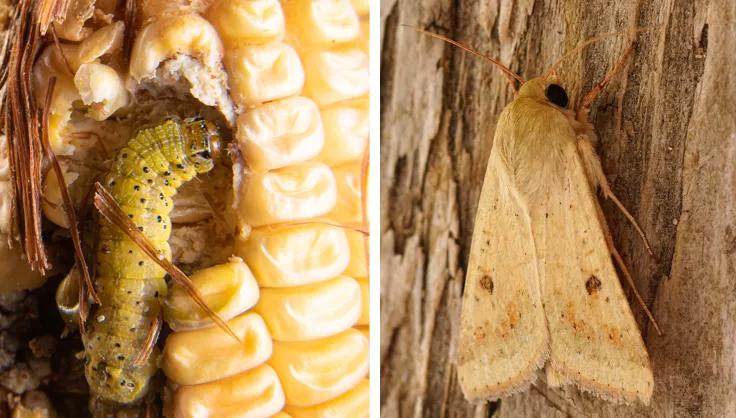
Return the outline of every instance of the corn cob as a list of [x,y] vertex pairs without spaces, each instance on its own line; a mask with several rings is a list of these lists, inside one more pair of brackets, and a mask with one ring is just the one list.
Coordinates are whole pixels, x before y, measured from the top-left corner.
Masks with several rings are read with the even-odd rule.
[[[48,129],[53,151],[92,164],[104,161],[105,143],[112,150],[121,147],[114,137],[128,136],[124,125],[109,138],[84,137],[71,129],[75,101],[83,103],[89,120],[110,122],[110,115],[123,115],[138,98],[186,88],[189,96],[219,111],[221,118],[233,128],[241,159],[233,165],[232,218],[240,229],[232,252],[240,258],[195,273],[191,278],[209,305],[241,340],[240,344],[217,326],[176,286],[169,292],[164,317],[174,331],[167,340],[161,363],[169,381],[168,415],[177,417],[194,416],[368,416],[368,278],[363,197],[366,180],[362,162],[366,155],[368,137],[367,2],[343,0],[221,0],[197,2],[181,0],[143,2],[138,18],[139,26],[128,67],[120,64],[126,41],[118,20],[94,31],[82,24],[59,24],[62,39],[61,50],[49,45],[34,68],[34,91],[38,100],[44,97],[50,77],[58,79],[51,101]],[[44,178],[44,214],[61,227],[70,227],[58,189],[64,183],[78,202],[94,168],[64,165],[62,182],[51,173]],[[83,17],[91,3],[80,0],[70,7]],[[180,218],[201,219],[200,214],[185,214]]]
[[[237,222],[243,231],[233,251],[247,263],[260,287],[260,299],[250,315],[263,320],[273,340],[273,353],[265,364],[242,376],[254,387],[278,391],[270,378],[277,375],[285,409],[277,417],[368,416],[368,275],[363,234],[345,226],[365,223],[362,198],[363,176],[361,163],[366,151],[368,135],[367,48],[361,43],[359,18],[349,1],[301,1],[269,2],[273,16],[284,10],[286,34],[281,21],[269,27],[243,11],[249,2],[224,0],[213,3],[206,15],[217,29],[225,47],[224,59],[234,102],[238,110],[236,137],[244,162],[234,173],[241,176],[235,196]],[[215,380],[215,374],[207,374],[208,383],[176,388],[171,412],[172,416],[188,416],[195,403],[203,416],[271,416],[275,411],[263,412],[264,405],[275,405],[274,397],[265,402],[263,392],[241,394],[238,412],[205,401],[233,383],[230,377]],[[172,353],[178,332],[169,337],[165,353]],[[183,382],[165,363],[165,369],[171,380]],[[191,363],[207,361],[204,354]],[[245,28],[242,35],[232,28]]]

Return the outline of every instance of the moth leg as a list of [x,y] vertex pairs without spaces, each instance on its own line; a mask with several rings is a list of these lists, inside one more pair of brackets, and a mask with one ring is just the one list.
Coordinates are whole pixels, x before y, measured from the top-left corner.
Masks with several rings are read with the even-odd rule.
[[622,56],[613,67],[600,82],[595,85],[587,95],[583,98],[577,111],[577,116],[579,121],[587,120],[587,116],[592,103],[600,94],[606,86],[623,69],[624,65],[633,51],[634,43],[631,42]]
[[[634,219],[612,192],[603,171],[599,160],[588,138],[584,136],[578,136],[578,147],[589,175],[594,177],[593,181],[601,187],[602,192],[606,198],[611,198],[616,204],[622,212],[633,224],[639,233],[649,253],[652,254],[650,247],[643,232]],[[662,335],[661,329],[637,289],[630,273],[620,254],[616,248],[613,241],[612,235],[609,229],[600,205],[596,204],[597,215],[606,241],[612,256],[616,262],[640,305],[653,325],[658,335]]]
[[141,350],[135,359],[133,363],[137,366],[144,365],[152,353],[161,330],[163,322],[161,316],[161,311],[152,321],[147,334],[146,339]]
[[592,183],[591,187],[595,188],[600,187],[602,193],[605,198],[611,200],[634,227],[642,240],[646,249],[650,256],[655,257],[653,252],[644,232],[635,219],[615,195],[612,191],[605,175],[598,157],[589,138],[584,135],[578,135],[578,148],[585,166],[585,169]]

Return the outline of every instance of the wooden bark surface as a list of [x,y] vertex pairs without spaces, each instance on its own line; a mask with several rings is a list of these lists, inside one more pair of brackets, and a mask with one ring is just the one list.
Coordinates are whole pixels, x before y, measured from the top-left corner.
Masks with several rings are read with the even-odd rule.
[[[736,415],[736,7],[734,0],[569,0],[383,0],[381,6],[382,36],[381,147],[381,389],[382,417],[560,417],[564,416],[637,417],[732,417]],[[665,333],[658,337],[624,283],[649,351],[655,376],[655,390],[651,405],[617,406],[571,388],[550,391],[540,380],[528,391],[492,404],[475,405],[465,402],[458,384],[455,367],[458,327],[464,277],[477,204],[497,117],[513,95],[501,73],[489,64],[401,25],[416,25],[451,37],[499,59],[527,78],[538,75],[579,42],[599,34],[628,28],[658,25],[654,30],[639,35],[636,48],[624,71],[594,104],[591,117],[599,137],[598,151],[613,190],[638,220],[652,243],[656,258],[648,256],[634,229],[609,202],[602,203],[617,246],[633,274],[638,288]],[[626,37],[603,40],[566,62],[559,73],[572,97],[580,97],[612,67],[627,44]]]

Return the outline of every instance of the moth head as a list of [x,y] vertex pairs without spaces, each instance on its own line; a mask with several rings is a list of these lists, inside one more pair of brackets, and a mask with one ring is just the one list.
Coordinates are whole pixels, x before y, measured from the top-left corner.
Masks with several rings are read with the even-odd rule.
[[528,81],[521,86],[518,97],[530,97],[551,104],[560,108],[567,108],[569,102],[569,98],[565,89],[561,84],[557,77],[539,77]]
[[185,121],[184,131],[186,140],[186,150],[188,158],[198,172],[203,173],[211,170],[214,165],[214,160],[218,158],[220,151],[221,138],[219,129],[215,123],[199,118],[193,118]]

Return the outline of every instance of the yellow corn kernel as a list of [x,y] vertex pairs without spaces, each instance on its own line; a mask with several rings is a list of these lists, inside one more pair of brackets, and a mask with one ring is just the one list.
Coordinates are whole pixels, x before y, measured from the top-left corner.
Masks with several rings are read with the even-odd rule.
[[106,65],[97,63],[88,63],[80,66],[74,77],[74,84],[79,92],[81,99],[86,106],[89,106],[88,116],[97,121],[101,121],[106,119],[119,109],[128,104],[128,93],[125,87],[122,79],[114,69]]
[[362,297],[359,284],[351,277],[341,276],[334,279],[310,285],[286,288],[265,288],[261,290],[261,297],[254,310],[262,315],[275,341],[306,341],[335,334],[351,327],[357,322],[361,314],[361,301]]
[[359,19],[349,0],[289,0],[282,3],[286,17],[287,29],[293,39],[299,43],[300,49],[309,49],[329,46],[338,43],[351,41],[358,36],[359,28]]
[[285,23],[282,9],[279,0],[218,0],[213,3],[207,11],[206,17],[215,27],[224,43],[230,45],[262,44],[280,40],[284,37]]
[[225,418],[260,418],[269,417],[279,412],[284,407],[284,393],[278,377],[272,368],[264,364],[257,368],[235,376],[209,383],[179,387],[174,396],[173,403],[174,416],[178,418],[212,417]]
[[299,407],[287,405],[285,409],[293,418],[340,418],[344,417],[357,418],[369,418],[369,398],[370,392],[368,379],[364,379],[357,385],[344,394],[334,399],[318,405],[306,407]]
[[163,355],[162,368],[169,379],[178,384],[189,385],[209,382],[232,376],[253,368],[268,360],[272,352],[272,340],[265,323],[259,314],[247,313],[228,321],[229,328],[242,340],[237,340],[220,328],[215,326],[196,330],[171,333],[167,339]]
[[368,277],[369,273],[368,268],[368,259],[366,256],[367,236],[362,233],[354,230],[346,229],[346,234],[350,250],[350,261],[343,274],[353,277]]
[[0,282],[0,293],[4,293],[16,290],[36,288],[43,284],[45,280],[44,276],[37,271],[31,270],[27,262],[23,257],[20,247],[9,248],[8,243],[10,239],[6,234],[0,234],[0,264],[0,277],[4,278]]
[[130,75],[137,81],[153,77],[157,68],[161,62],[180,54],[191,56],[196,58],[209,68],[218,68],[221,62],[223,51],[223,46],[214,27],[203,18],[195,14],[187,14],[163,18],[145,26],[137,36],[133,46],[130,61]]
[[366,95],[369,89],[369,79],[368,56],[365,52],[357,48],[345,47],[336,47],[326,50],[311,52],[302,57],[306,78],[303,94],[311,98],[321,107],[325,107],[337,102],[355,98]]
[[307,219],[323,215],[332,210],[336,203],[337,195],[335,178],[330,168],[319,162],[306,162],[263,173],[252,173],[248,175],[239,190],[239,203],[238,207],[240,221],[253,226],[259,226]]
[[331,166],[343,164],[362,160],[367,148],[369,136],[369,103],[367,97],[356,100],[338,103],[321,110],[321,114],[325,135],[324,146],[317,159]]
[[360,286],[362,298],[362,308],[361,315],[357,323],[359,325],[368,325],[370,320],[370,311],[369,307],[370,295],[369,280],[366,278],[356,278]]
[[360,17],[365,17],[369,15],[369,9],[370,9],[369,5],[370,1],[368,0],[351,0],[351,2],[354,8]]
[[362,333],[366,338],[370,338],[370,328],[368,325],[365,325],[361,326],[356,326],[355,329]]
[[286,397],[286,404],[294,406],[312,406],[334,399],[357,385],[368,374],[369,364],[369,342],[359,331],[348,329],[340,334],[320,340],[292,343],[283,343],[275,342],[272,356],[268,363],[272,366],[280,378]]
[[324,142],[324,132],[319,110],[313,101],[305,97],[298,96],[267,103],[256,107],[241,115],[237,120],[237,131],[236,136],[240,150],[251,170],[261,172],[284,167],[309,160],[317,155],[322,150]]
[[332,211],[326,216],[337,223],[348,224],[359,224],[363,222],[363,206],[361,182],[365,180],[367,185],[367,179],[363,179],[362,166],[360,162],[333,167],[333,172],[337,186],[337,199],[336,204]]
[[334,278],[344,271],[351,258],[347,236],[343,228],[317,223],[278,228],[264,227],[253,230],[248,239],[236,242],[235,253],[244,259],[252,270],[256,279],[261,287],[290,287],[318,282]]
[[[259,290],[258,285],[246,264],[239,258],[231,258],[230,262],[196,271],[190,278],[194,285],[202,296],[206,304],[224,320],[228,320],[244,312],[256,304],[259,296]],[[164,317],[173,330],[185,330],[207,326],[213,324],[212,318],[200,308],[181,286],[175,284],[169,293],[164,306]]]
[[262,45],[248,45],[229,50],[225,58],[225,67],[228,73],[231,94],[235,103],[242,107],[250,107],[265,102],[287,97],[298,94],[304,86],[305,78],[303,67],[298,55],[292,46],[281,42]]

